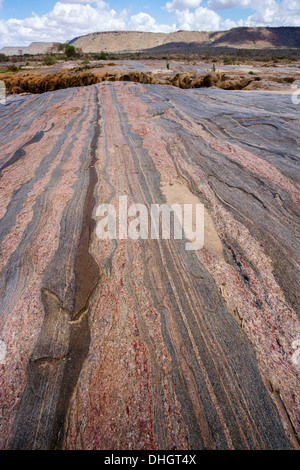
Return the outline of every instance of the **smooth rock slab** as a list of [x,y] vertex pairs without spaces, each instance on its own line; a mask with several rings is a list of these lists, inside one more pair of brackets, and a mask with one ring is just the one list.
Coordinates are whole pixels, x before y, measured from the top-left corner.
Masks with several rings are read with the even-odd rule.
[[[295,445],[299,430],[299,365],[295,359],[299,337],[299,108],[293,105],[290,96],[213,90],[180,90],[171,87],[128,83],[105,83],[88,87],[63,90],[15,101],[0,109],[1,145],[0,190],[1,296],[0,339],[6,346],[5,364],[0,364],[1,449],[285,449]],[[186,252],[184,240],[123,240],[101,241],[96,237],[97,207],[104,202],[117,206],[119,197],[127,195],[130,203],[156,204],[187,201],[190,195],[205,204],[207,225],[204,249]]]

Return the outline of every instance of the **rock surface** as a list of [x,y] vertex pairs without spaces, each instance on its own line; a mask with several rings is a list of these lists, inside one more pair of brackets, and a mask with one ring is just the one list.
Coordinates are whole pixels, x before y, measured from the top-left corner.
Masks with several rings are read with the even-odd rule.
[[[290,96],[263,93],[214,90],[187,90],[157,85],[106,82],[100,84],[15,99],[0,109],[1,146],[0,187],[1,299],[0,338],[6,349],[5,359],[0,366],[0,444],[3,449],[283,449],[295,446],[300,432],[299,361],[295,360],[300,337],[299,312],[299,107],[293,105]],[[96,234],[97,207],[104,202],[118,206],[118,197],[128,195],[129,204],[193,203],[195,199],[205,205],[205,247],[198,251],[186,251],[184,240],[99,240]]]

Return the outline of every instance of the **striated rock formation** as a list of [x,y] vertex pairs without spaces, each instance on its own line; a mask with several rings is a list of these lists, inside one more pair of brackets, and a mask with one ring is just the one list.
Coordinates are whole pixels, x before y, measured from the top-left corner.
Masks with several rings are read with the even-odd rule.
[[[300,338],[299,311],[299,110],[286,95],[234,92],[217,89],[185,90],[157,85],[106,82],[100,84],[15,99],[0,109],[1,148],[0,177],[0,241],[1,245],[0,288],[1,296],[0,339],[6,346],[5,360],[0,366],[0,441],[2,449],[286,449],[296,445],[300,431],[299,362],[295,361],[296,343]],[[99,240],[96,234],[97,207],[104,202],[118,206],[118,197],[127,195],[130,203],[154,204],[200,202],[205,205],[205,247],[198,251],[185,251],[185,240]]]

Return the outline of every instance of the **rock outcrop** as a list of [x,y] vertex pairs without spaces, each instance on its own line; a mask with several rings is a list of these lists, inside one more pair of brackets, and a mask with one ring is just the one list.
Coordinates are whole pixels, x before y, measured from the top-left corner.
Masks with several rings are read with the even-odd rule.
[[[17,97],[0,110],[1,146],[0,183],[0,241],[1,245],[0,284],[1,299],[0,338],[6,349],[5,359],[0,365],[0,442],[3,449],[285,449],[296,446],[300,430],[299,363],[296,352],[300,338],[299,307],[299,110],[286,95],[224,91],[219,89],[183,90],[178,88],[134,83],[106,82],[92,86],[62,90],[37,96]],[[186,251],[185,240],[99,240],[96,230],[98,205],[108,202],[116,207],[120,196],[127,196],[130,204],[192,203],[196,201],[205,205],[205,245],[198,251]]]
[[133,82],[145,84],[152,84],[171,85],[183,89],[216,87],[229,90],[241,90],[245,88],[257,79],[248,76],[238,75],[234,77],[227,76],[225,73],[218,73],[210,72],[200,75],[182,72],[171,74],[161,74],[156,78],[152,72],[146,72],[126,70],[126,66],[123,71],[108,71],[107,68],[103,69],[82,70],[80,67],[70,70],[64,70],[47,74],[42,70],[35,72],[28,72],[10,73],[4,74],[2,78],[6,85],[7,94],[36,93],[43,93],[73,87],[93,85],[105,81],[120,81]]

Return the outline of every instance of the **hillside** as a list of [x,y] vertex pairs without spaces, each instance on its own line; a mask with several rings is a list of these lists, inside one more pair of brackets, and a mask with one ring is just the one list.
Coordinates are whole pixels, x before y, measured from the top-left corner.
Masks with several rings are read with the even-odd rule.
[[31,55],[45,54],[49,52],[56,52],[58,49],[58,44],[60,43],[49,42],[51,43],[41,42],[34,42],[29,45],[30,46],[24,47],[20,46],[16,47],[5,47],[1,49],[0,48],[0,52],[9,56],[14,55],[30,54]]
[[[154,52],[184,51],[193,49],[194,51],[222,48],[263,49],[300,48],[300,27],[256,28],[244,28],[235,28],[228,31],[209,32],[197,31],[178,31],[170,34],[160,33],[129,31],[119,31],[97,32],[74,38],[69,43],[80,49],[85,53],[97,53],[101,52],[114,53],[146,51]],[[26,47],[3,47],[0,52],[9,56],[14,55],[29,54],[33,55],[57,52],[58,48],[58,43],[34,42]]]
[[193,44],[195,48],[204,47],[223,47],[253,49],[286,48],[300,48],[300,27],[280,27],[276,28],[235,28],[229,31],[210,32],[190,31],[178,31],[170,34],[160,33],[137,32],[123,31],[105,32],[93,33],[73,39],[70,43],[76,47],[81,48],[84,53],[90,52],[95,53],[103,51],[112,53],[123,52],[133,52],[151,50],[157,49],[161,52],[177,48],[184,49],[184,44],[189,45]]
[[[180,31],[168,34],[162,33],[141,32],[121,31],[114,31],[112,32],[102,32],[90,34],[73,39],[70,43],[76,47],[81,48],[83,52],[92,52],[96,53],[100,51],[116,53],[119,52],[132,52],[149,49],[176,42],[183,42],[187,43],[198,42],[206,45],[210,40],[210,33],[204,32],[198,32]],[[219,35],[221,33],[214,33]]]

